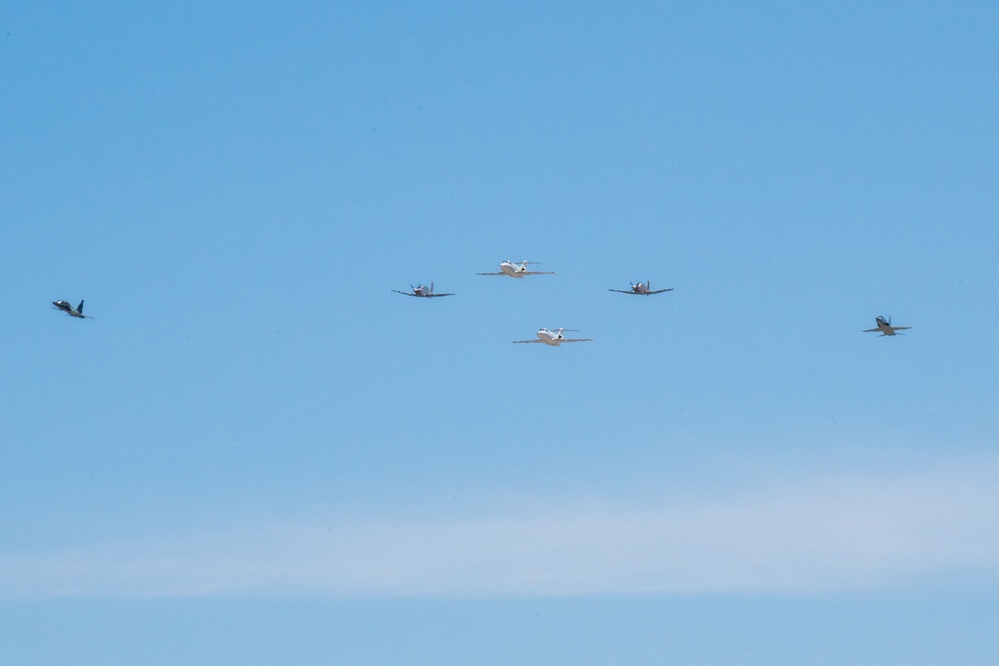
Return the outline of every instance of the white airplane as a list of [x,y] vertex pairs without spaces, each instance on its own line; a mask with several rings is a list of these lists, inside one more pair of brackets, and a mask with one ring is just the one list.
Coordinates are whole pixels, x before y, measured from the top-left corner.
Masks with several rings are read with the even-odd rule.
[[615,289],[609,289],[609,291],[628,294],[648,295],[658,294],[674,290],[671,288],[663,289],[652,291],[650,285],[650,280],[647,280],[646,283],[639,282],[631,285],[631,289],[627,291]]
[[429,287],[421,284],[415,287],[411,286],[411,292],[405,292],[397,290],[391,290],[393,292],[408,296],[423,298],[429,298],[449,296],[454,295],[453,293],[446,293],[440,294],[434,293],[434,284],[432,281]]
[[80,318],[92,318],[83,314],[83,310],[84,300],[80,301],[79,305],[75,308],[68,302],[64,300],[53,301],[52,304],[55,309],[59,310],[68,314],[73,317]]
[[489,273],[477,273],[477,275],[498,276],[508,276],[516,278],[522,278],[528,275],[548,275],[555,274],[555,272],[537,271],[531,271],[527,269],[527,265],[538,264],[541,262],[524,261],[515,263],[505,259],[500,265],[501,272]]
[[545,344],[551,346],[558,346],[563,343],[584,342],[592,341],[592,338],[579,339],[565,338],[563,334],[564,331],[577,331],[574,329],[559,328],[554,331],[542,327],[536,334],[538,339],[514,341],[515,344],[519,343],[526,344]]
[[878,315],[876,319],[877,328],[863,330],[863,332],[882,332],[882,337],[887,336],[904,335],[896,332],[897,331],[910,329],[912,327],[906,326],[892,326],[890,316],[886,321],[885,317]]

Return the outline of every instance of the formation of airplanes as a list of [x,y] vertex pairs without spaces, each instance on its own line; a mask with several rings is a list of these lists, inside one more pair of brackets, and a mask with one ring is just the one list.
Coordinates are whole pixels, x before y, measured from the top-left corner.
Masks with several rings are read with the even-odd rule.
[[[536,332],[536,339],[514,341],[515,344],[543,344],[557,347],[564,343],[583,342],[591,342],[593,338],[565,338],[564,332],[577,330],[564,328],[550,329],[543,327]],[[505,260],[499,264],[500,272],[482,272],[475,275],[488,276],[505,276],[519,279],[527,276],[540,275],[555,275],[555,271],[539,271],[531,270],[527,267],[541,262],[526,261],[516,262]],[[608,288],[608,291],[625,294],[649,296],[673,291],[673,288],[651,289],[651,279],[644,282],[630,283],[630,290]],[[863,332],[881,332],[881,337],[901,335],[898,331],[911,329],[909,326],[892,326],[890,317],[878,315],[876,319],[877,328],[863,330]],[[422,284],[415,286],[410,285],[410,291],[390,290],[401,295],[422,298],[430,298],[455,295],[451,293],[437,294],[434,290],[434,282],[428,287]]]
[[[537,339],[513,341],[517,344],[544,344],[556,347],[564,343],[583,342],[591,342],[593,338],[565,338],[563,334],[567,331],[576,332],[576,329],[559,328],[552,330],[543,327],[537,331]],[[881,332],[881,337],[903,335],[897,331],[910,330],[912,326],[893,326],[890,318],[879,315],[875,318],[876,328],[866,329],[862,332]],[[522,262],[516,265],[505,260],[501,265],[502,273],[480,273],[476,275],[508,275],[515,277],[537,274],[554,274],[554,272],[528,272],[525,266],[533,262]],[[456,295],[452,293],[435,293],[433,281],[429,287],[424,285],[411,286],[409,291],[390,290],[406,296],[428,299]],[[84,299],[75,307],[68,301],[60,299],[52,302],[53,308],[76,318],[87,319],[92,317],[83,314]],[[633,283],[630,290],[608,289],[613,292],[637,295],[651,295],[672,291],[672,288],[651,291],[651,281]]]
[[[541,328],[536,333],[537,339],[513,341],[517,344],[543,344],[557,347],[564,343],[591,342],[593,338],[565,338],[564,332],[569,331],[576,332],[576,329],[559,328],[555,329]],[[477,273],[477,275],[494,276],[505,276],[520,278],[531,275],[555,275],[554,271],[529,271],[528,266],[539,262],[524,261],[516,263],[505,259],[500,265],[501,272],[491,273]],[[390,290],[396,293],[411,297],[430,299],[456,295],[452,293],[435,293],[433,281],[429,286],[422,284],[416,286],[410,285],[410,291]],[[911,326],[893,326],[890,319],[878,314],[875,320],[876,328],[866,329],[862,332],[881,332],[880,337],[902,335],[899,331],[910,330]],[[651,279],[644,282],[630,283],[630,290],[610,289],[608,291],[626,294],[647,296],[673,291],[673,288],[651,290]],[[52,302],[53,308],[76,318],[87,319],[92,317],[83,314],[83,300],[74,308],[70,302],[61,299]]]

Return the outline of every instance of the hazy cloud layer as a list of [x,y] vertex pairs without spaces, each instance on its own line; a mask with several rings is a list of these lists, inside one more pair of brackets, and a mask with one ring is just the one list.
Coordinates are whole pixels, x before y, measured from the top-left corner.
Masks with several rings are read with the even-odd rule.
[[222,532],[158,536],[44,551],[0,554],[0,593],[3,597],[104,596],[141,597],[255,594],[281,596],[461,596],[684,593],[812,593],[972,581],[993,584],[999,571],[999,474],[994,464],[890,478],[848,477],[775,482],[767,492],[732,493],[722,501],[678,495],[655,501],[588,500],[517,502],[517,508],[466,519],[332,518],[328,520],[265,525]]

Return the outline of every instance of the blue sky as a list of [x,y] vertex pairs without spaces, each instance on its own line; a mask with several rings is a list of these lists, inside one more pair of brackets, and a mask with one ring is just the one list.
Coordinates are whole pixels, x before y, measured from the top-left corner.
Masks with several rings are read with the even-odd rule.
[[[621,653],[630,661],[874,663],[993,663],[999,650],[982,619],[999,620],[996,422],[997,174],[997,9],[986,3],[801,6],[797,3],[506,5],[355,3],[63,6],[15,2],[0,10],[0,164],[5,294],[0,423],[0,615],[12,629],[0,656],[24,663],[174,663],[255,655],[260,662],[351,660],[372,663],[604,663]],[[575,328],[595,342],[556,349],[509,344],[543,326]],[[476,276],[506,259],[540,261],[557,275],[516,280]],[[424,302],[390,293],[429,280],[455,297]],[[880,313],[914,329],[890,340],[863,333]],[[607,292],[643,279],[676,291],[645,299]],[[86,617],[89,638],[72,654],[54,641]],[[87,322],[71,319],[47,307],[55,299],[86,300]],[[351,630],[317,638],[316,618]],[[182,628],[209,623],[242,640]],[[681,622],[684,634],[665,640],[656,628]],[[122,622],[145,641],[116,641]],[[592,643],[561,650],[582,629]],[[774,633],[784,622],[801,627],[794,637]]]

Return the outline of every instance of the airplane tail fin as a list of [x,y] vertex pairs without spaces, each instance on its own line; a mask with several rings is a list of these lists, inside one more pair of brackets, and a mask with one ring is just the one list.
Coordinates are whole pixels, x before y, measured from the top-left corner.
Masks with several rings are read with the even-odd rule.
[[77,310],[81,315],[83,312],[84,300],[81,300],[77,308]]

